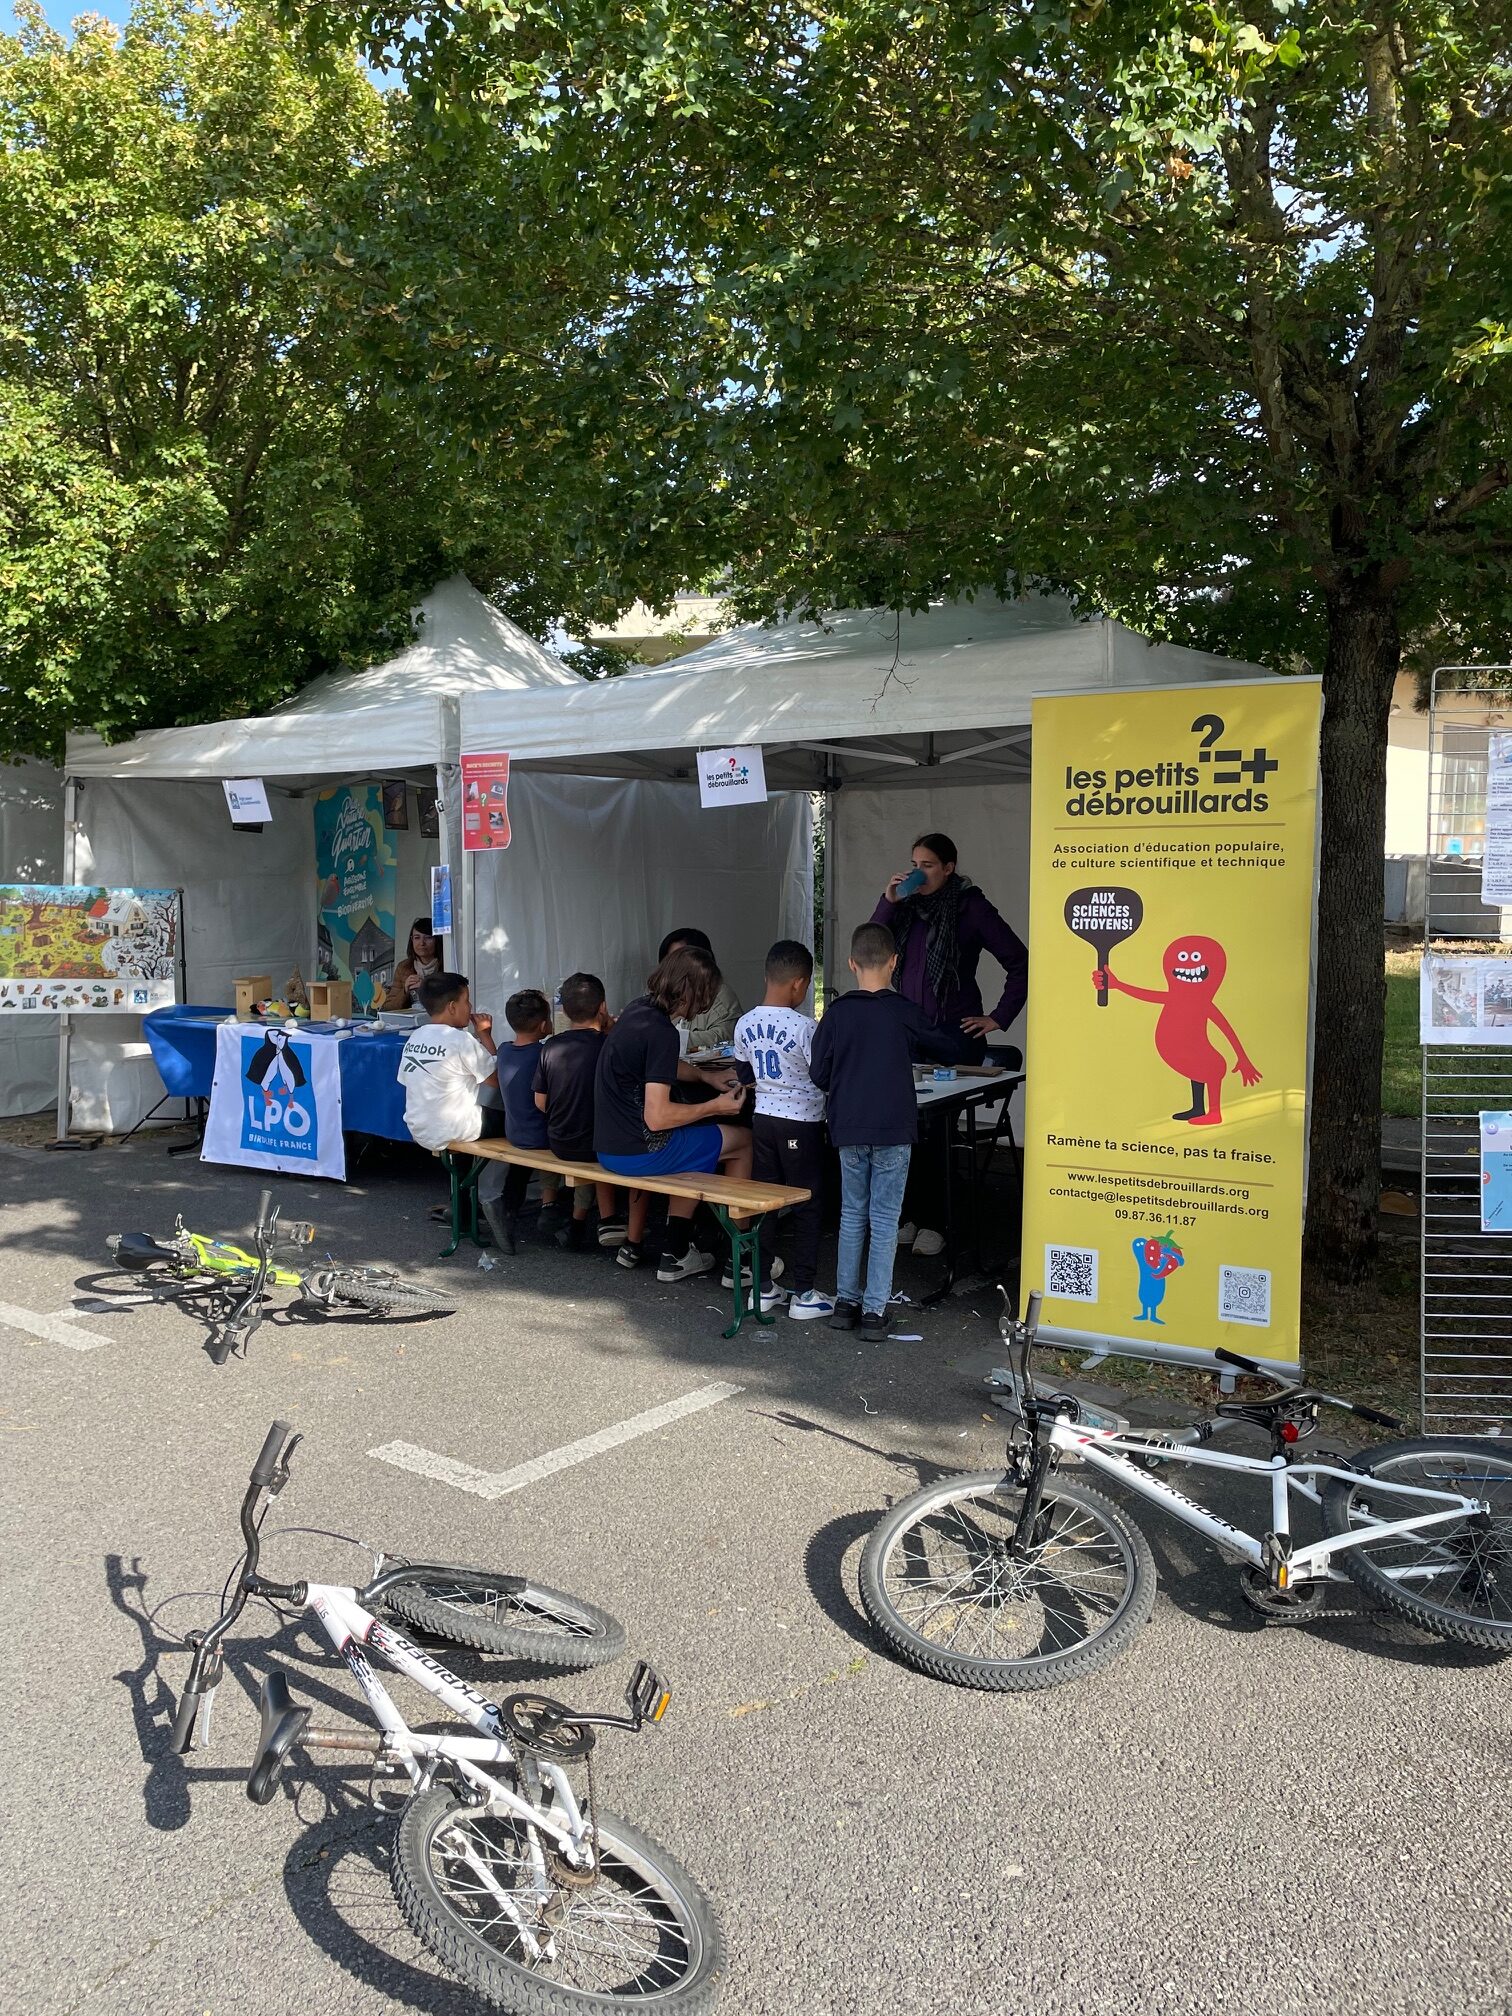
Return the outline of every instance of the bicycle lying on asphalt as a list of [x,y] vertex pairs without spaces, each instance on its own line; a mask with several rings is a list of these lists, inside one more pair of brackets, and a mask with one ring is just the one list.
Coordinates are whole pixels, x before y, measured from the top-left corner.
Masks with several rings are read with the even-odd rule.
[[[358,1684],[378,1726],[374,1736],[355,1726],[313,1728],[280,1669],[270,1670],[261,1689],[261,1732],[245,1789],[255,1805],[269,1803],[294,1750],[351,1750],[371,1756],[376,1771],[407,1774],[411,1788],[398,1822],[390,1864],[396,1899],[410,1927],[442,1964],[488,2002],[535,2016],[585,2016],[648,2004],[686,2016],[710,2003],[722,1965],[722,1940],[707,1896],[669,1854],[639,1829],[600,1810],[595,1794],[593,1757],[598,1729],[637,1731],[662,1721],[670,1695],[650,1666],[639,1662],[626,1693],[626,1715],[583,1712],[532,1689],[490,1700],[377,1615],[375,1608],[431,1612],[437,1592],[484,1590],[526,1599],[532,1588],[523,1578],[443,1565],[394,1563],[362,1589],[270,1580],[257,1572],[265,1505],[284,1488],[299,1435],[275,1421],[252,1470],[239,1518],[245,1548],[215,1623],[198,1636],[170,1739],[173,1750],[187,1756],[204,1740],[224,1663],[220,1645],[250,1596],[311,1611]],[[410,1729],[372,1668],[373,1652],[476,1732]],[[548,1625],[525,1655],[570,1665],[583,1645]],[[617,1624],[580,1600],[545,1591],[553,1614],[565,1606]],[[581,1798],[567,1767],[581,1763],[586,1796]]]
[[[1512,1653],[1512,1451],[1487,1438],[1431,1436],[1386,1443],[1356,1455],[1299,1452],[1326,1405],[1397,1431],[1405,1424],[1378,1410],[1284,1380],[1254,1361],[1219,1348],[1216,1358],[1278,1390],[1260,1397],[1220,1401],[1213,1417],[1186,1428],[1151,1432],[1093,1423],[1073,1395],[1037,1392],[1030,1369],[1042,1297],[1035,1293],[1022,1323],[1013,1322],[1006,1295],[999,1329],[1011,1352],[1005,1382],[1018,1418],[1010,1434],[1006,1471],[941,1478],[894,1506],[868,1538],[860,1564],[860,1596],[873,1625],[906,1661],[937,1678],[986,1689],[1028,1690],[1080,1678],[1124,1652],[1153,1610],[1156,1577],[1149,1545],[1119,1506],[1063,1469],[1073,1462],[1110,1476],[1242,1561],[1241,1593],[1265,1617],[1295,1622],[1317,1615],[1329,1585],[1347,1580],[1432,1635],[1470,1646]],[[1172,1464],[1198,1465],[1263,1482],[1272,1506],[1269,1531],[1251,1535],[1194,1501],[1156,1474]],[[1267,1458],[1207,1449],[1216,1433],[1248,1423],[1271,1438]],[[1298,1546],[1290,1522],[1297,1498],[1319,1508],[1324,1537]]]
[[129,1272],[166,1272],[179,1293],[207,1287],[213,1295],[208,1353],[214,1363],[223,1364],[236,1350],[243,1352],[261,1322],[270,1289],[295,1289],[305,1309],[332,1312],[352,1307],[378,1317],[453,1314],[456,1298],[404,1279],[390,1269],[338,1266],[328,1257],[325,1265],[300,1271],[276,1265],[272,1257],[275,1238],[292,1247],[314,1243],[315,1226],[298,1220],[279,1227],[279,1210],[268,1189],[260,1193],[253,1251],[188,1230],[179,1215],[172,1236],[164,1241],[142,1232],[111,1234],[106,1242],[117,1266]]

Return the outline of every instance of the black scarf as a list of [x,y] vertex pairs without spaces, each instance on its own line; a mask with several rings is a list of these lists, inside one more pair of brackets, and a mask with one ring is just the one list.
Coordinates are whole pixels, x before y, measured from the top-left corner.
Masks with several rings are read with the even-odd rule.
[[959,913],[962,902],[973,885],[969,879],[958,872],[951,875],[934,895],[916,894],[897,905],[892,926],[901,964],[908,938],[917,923],[922,922],[927,932],[926,973],[938,1010],[943,1013],[958,987],[960,961]]

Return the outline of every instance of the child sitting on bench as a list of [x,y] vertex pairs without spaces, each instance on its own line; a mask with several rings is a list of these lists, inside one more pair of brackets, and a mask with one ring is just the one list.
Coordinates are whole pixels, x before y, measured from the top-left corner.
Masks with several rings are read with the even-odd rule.
[[[566,1162],[593,1162],[594,1080],[609,1021],[604,985],[596,976],[578,971],[563,981],[558,998],[569,1028],[542,1043],[533,1079],[534,1104],[544,1117],[550,1151]],[[555,1236],[563,1250],[581,1250],[587,1243],[587,1217],[596,1186],[583,1182],[574,1186],[573,1218]],[[607,1184],[597,1184],[598,1245],[608,1248],[625,1244],[627,1224],[615,1215],[615,1189]],[[647,1200],[637,1192],[642,1228]]]

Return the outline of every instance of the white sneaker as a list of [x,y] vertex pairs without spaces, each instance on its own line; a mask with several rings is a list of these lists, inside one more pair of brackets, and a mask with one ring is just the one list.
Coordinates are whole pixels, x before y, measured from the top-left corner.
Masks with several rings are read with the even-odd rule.
[[939,1232],[929,1229],[919,1229],[912,1240],[912,1250],[917,1256],[931,1257],[939,1254],[944,1250],[945,1240]]
[[823,1295],[816,1289],[811,1289],[793,1297],[788,1306],[788,1317],[793,1320],[814,1320],[832,1315],[835,1307],[833,1300]]
[[672,1283],[711,1271],[716,1265],[715,1257],[691,1246],[679,1260],[663,1254],[658,1266],[656,1279],[661,1283]]
[[[721,1286],[726,1289],[733,1289],[734,1281],[733,1260],[726,1262],[721,1279]],[[783,1260],[778,1256],[771,1261],[769,1270],[769,1278],[773,1281],[780,1279],[785,1270]],[[744,1266],[743,1271],[743,1286],[749,1289],[752,1284],[752,1275],[749,1266]]]
[[909,1248],[914,1245],[917,1235],[917,1227],[913,1221],[906,1221],[900,1225],[897,1238],[897,1245],[900,1249]]
[[775,1285],[770,1285],[762,1290],[760,1298],[760,1309],[763,1314],[782,1308],[789,1300],[789,1291]]

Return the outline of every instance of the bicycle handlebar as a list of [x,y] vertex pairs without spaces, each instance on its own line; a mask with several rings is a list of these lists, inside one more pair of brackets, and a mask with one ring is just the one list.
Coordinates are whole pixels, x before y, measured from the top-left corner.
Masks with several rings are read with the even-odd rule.
[[292,1431],[290,1425],[283,1421],[275,1420],[269,1429],[263,1445],[250,1474],[250,1485],[260,1488],[271,1482],[276,1470],[279,1455]]
[[[213,1694],[220,1681],[222,1666],[218,1644],[239,1616],[255,1586],[260,1544],[256,1515],[259,1500],[270,1487],[277,1492],[299,1438],[285,1421],[273,1422],[252,1468],[240,1510],[240,1525],[244,1543],[243,1559],[233,1574],[230,1599],[195,1645],[190,1671],[180,1697],[171,1735],[171,1749],[182,1756],[190,1752],[197,1714],[204,1697]],[[302,1591],[293,1586],[281,1592],[302,1599]],[[278,1585],[265,1585],[264,1593],[278,1593]]]

